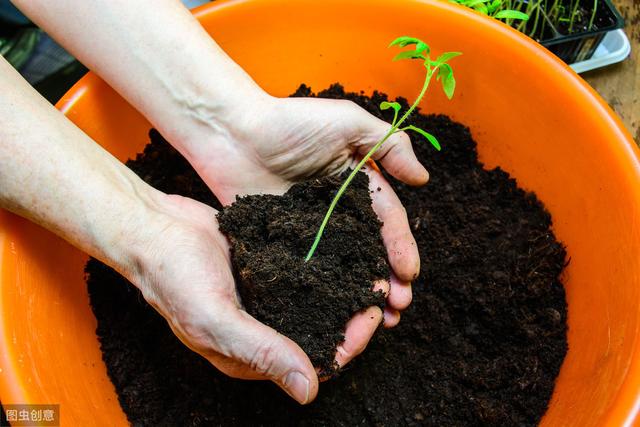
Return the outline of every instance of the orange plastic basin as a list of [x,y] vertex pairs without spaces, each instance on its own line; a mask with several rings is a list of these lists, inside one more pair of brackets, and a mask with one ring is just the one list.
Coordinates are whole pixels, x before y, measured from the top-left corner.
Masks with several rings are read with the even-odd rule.
[[[640,166],[638,150],[616,116],[578,76],[532,41],[501,24],[444,1],[390,0],[250,0],[220,2],[198,9],[195,14],[212,36],[269,92],[283,96],[293,92],[302,81],[319,90],[338,80],[351,90],[379,90],[413,99],[422,80],[421,67],[413,63],[391,63],[394,52],[385,46],[398,35],[420,36],[439,51],[462,51],[465,55],[452,61],[459,85],[454,100],[448,103],[438,89],[430,92],[424,110],[444,113],[470,126],[483,160],[489,168],[499,165],[516,177],[520,185],[536,192],[553,214],[555,234],[566,244],[571,261],[565,275],[569,312],[569,350],[543,425],[621,425],[636,419],[640,402],[640,357],[638,346],[640,316]],[[60,403],[63,425],[126,424],[126,420],[104,366],[95,332],[96,323],[89,306],[82,270],[87,256],[43,229],[6,212],[0,210],[0,398],[3,403]],[[150,124],[100,79],[89,73],[57,104],[66,115],[98,142],[123,161],[143,149]]]

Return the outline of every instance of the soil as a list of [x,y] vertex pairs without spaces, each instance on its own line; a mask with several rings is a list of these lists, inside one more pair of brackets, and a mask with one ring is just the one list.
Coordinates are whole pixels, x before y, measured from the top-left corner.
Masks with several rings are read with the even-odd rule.
[[[501,169],[486,170],[478,160],[476,147],[468,128],[443,116],[413,115],[412,123],[437,135],[444,149],[437,153],[427,144],[414,144],[418,156],[431,172],[430,184],[416,190],[391,181],[405,205],[421,252],[422,272],[414,284],[414,300],[395,329],[379,331],[365,351],[335,378],[321,385],[319,396],[312,404],[300,407],[271,383],[239,381],[223,376],[205,360],[182,345],[161,317],[143,299],[138,291],[117,273],[93,259],[87,266],[89,292],[106,366],[129,420],[135,425],[362,425],[497,426],[536,425],[546,410],[561,365],[567,350],[565,293],[559,277],[565,264],[565,251],[551,231],[551,217],[534,195],[518,188],[515,181]],[[215,207],[215,199],[181,156],[155,133],[144,154],[128,165],[158,189],[194,197]],[[378,104],[387,97],[375,92],[370,99],[362,94],[346,93],[337,85],[318,96],[351,99],[388,121],[391,115],[378,112]],[[296,96],[312,96],[309,89],[301,86]]]
[[229,238],[232,246],[232,260],[236,274],[236,283],[243,305],[249,314],[298,343],[323,376],[332,375],[337,368],[334,361],[337,346],[343,341],[345,325],[355,312],[373,305],[384,306],[384,295],[380,292],[373,293],[372,286],[376,280],[389,280],[390,271],[385,258],[386,252],[380,234],[380,223],[371,206],[367,174],[359,173],[339,201],[314,255],[308,262],[304,260],[331,201],[345,177],[333,177],[312,180],[296,184],[283,196],[267,195],[248,196],[241,198],[218,214],[221,231]]

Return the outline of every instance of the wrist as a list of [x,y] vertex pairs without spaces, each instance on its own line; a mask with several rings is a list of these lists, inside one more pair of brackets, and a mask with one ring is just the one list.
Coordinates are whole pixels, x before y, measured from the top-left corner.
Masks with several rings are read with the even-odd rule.
[[183,82],[178,84],[192,86],[175,91],[169,118],[152,121],[165,138],[189,161],[196,160],[203,150],[210,152],[211,147],[219,145],[224,149],[223,145],[237,140],[237,136],[253,125],[259,113],[270,107],[276,99],[264,91],[239,68],[236,75],[226,76],[224,87],[217,87],[218,85],[201,86],[196,83],[187,84]]
[[158,222],[159,213],[156,205],[157,193],[161,193],[140,180],[133,173],[122,176],[121,185],[116,185],[109,190],[110,209],[98,215],[85,225],[78,246],[82,249],[110,266],[139,287],[140,279],[145,273],[150,248],[148,242],[152,231],[150,225]]

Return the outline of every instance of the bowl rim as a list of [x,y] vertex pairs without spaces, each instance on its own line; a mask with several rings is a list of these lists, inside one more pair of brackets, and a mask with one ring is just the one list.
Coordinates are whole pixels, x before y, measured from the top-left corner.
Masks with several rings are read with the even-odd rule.
[[[541,62],[566,83],[570,90],[586,104],[591,106],[611,133],[612,137],[606,141],[626,175],[635,182],[640,183],[640,150],[620,119],[603,99],[581,78],[567,65],[530,38],[501,22],[484,16],[470,9],[441,0],[395,0],[444,10],[459,15],[489,30],[497,32],[511,43],[515,43],[535,56],[535,60]],[[603,416],[603,420],[618,425],[633,423],[638,417],[640,410],[640,330],[636,329],[633,339],[631,358],[624,380]],[[73,107],[99,78],[90,72],[83,77],[56,103],[56,107],[67,116]],[[217,11],[251,3],[267,3],[273,0],[221,0],[200,6],[192,11],[196,18],[201,18]],[[0,390],[8,393],[19,392],[16,388],[19,384],[12,381],[12,375],[0,375]],[[9,336],[5,333],[5,326],[0,315],[0,348],[10,349]],[[388,0],[341,0],[365,6],[388,4]],[[6,230],[0,229],[0,245],[6,237]],[[0,247],[0,269],[3,263],[2,245]],[[293,0],[297,2],[313,3],[317,0]],[[338,0],[328,0],[327,3],[339,4]],[[18,394],[26,398],[26,391],[22,390]],[[636,196],[640,204],[640,191]],[[9,359],[9,349],[4,356]],[[0,283],[0,295],[2,291],[2,283]]]

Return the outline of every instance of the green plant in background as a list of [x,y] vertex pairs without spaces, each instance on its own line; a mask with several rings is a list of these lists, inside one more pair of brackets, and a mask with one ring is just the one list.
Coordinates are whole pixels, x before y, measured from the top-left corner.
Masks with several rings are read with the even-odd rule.
[[[537,0],[536,3],[540,3],[543,10],[550,24],[556,28],[564,25],[569,34],[574,33],[574,28],[577,22],[584,22],[587,18],[586,14],[587,12],[586,5],[589,1],[581,0],[555,0],[551,1],[547,0]],[[589,18],[586,30],[592,29],[598,6],[598,0],[591,0],[591,5],[592,9]]]
[[545,21],[553,36],[560,36],[559,28],[563,27],[566,28],[566,34],[572,34],[576,29],[576,24],[580,22],[585,22],[587,11],[586,4],[591,2],[591,12],[588,17],[588,21],[585,28],[587,31],[593,29],[596,15],[599,4],[599,0],[507,0],[507,1],[513,8],[534,17],[531,24],[527,25],[527,22],[511,23],[511,25],[519,31],[535,39],[543,39],[544,24]]
[[19,69],[27,62],[34,50],[41,36],[42,32],[37,28],[30,28],[28,27],[17,31],[10,37],[0,37],[0,53],[14,68]]
[[485,15],[498,19],[503,19],[509,25],[521,32],[535,39],[543,38],[544,25],[545,21],[554,37],[560,35],[558,28],[565,27],[568,34],[572,34],[576,29],[577,22],[585,22],[587,10],[586,3],[591,2],[591,11],[586,24],[586,30],[592,30],[600,0],[450,0],[450,2],[462,5],[473,9]]
[[529,15],[519,10],[513,9],[510,4],[510,0],[449,0],[453,3],[459,4],[473,9],[485,15],[498,19],[527,21],[529,19]]
[[394,109],[394,117],[391,128],[372,148],[361,160],[348,176],[334,197],[326,213],[310,250],[305,258],[305,262],[312,258],[330,218],[339,200],[356,175],[370,158],[393,134],[403,131],[414,131],[421,135],[432,144],[435,149],[439,151],[441,147],[436,137],[424,130],[412,125],[402,126],[423,98],[433,77],[440,81],[444,92],[447,98],[451,99],[454,93],[456,84],[452,68],[447,62],[453,58],[462,54],[458,52],[447,52],[440,55],[434,60],[430,60],[430,48],[425,42],[413,37],[400,37],[390,43],[389,47],[396,46],[402,47],[414,46],[413,50],[402,51],[393,58],[394,61],[406,59],[421,59],[426,70],[426,74],[423,86],[414,103],[400,116],[401,105],[396,102],[381,102],[380,110]]

